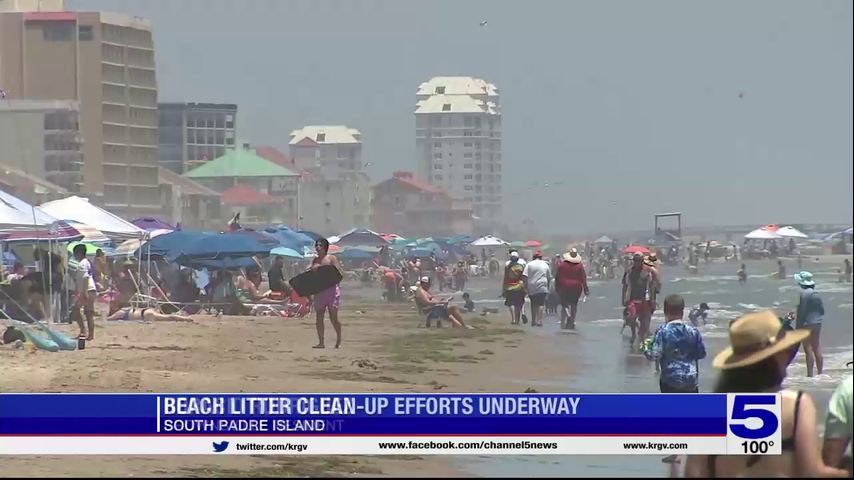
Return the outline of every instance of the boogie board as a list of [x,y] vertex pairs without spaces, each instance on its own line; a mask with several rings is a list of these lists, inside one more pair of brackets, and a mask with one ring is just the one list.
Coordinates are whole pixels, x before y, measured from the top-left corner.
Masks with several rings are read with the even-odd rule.
[[316,269],[304,272],[290,279],[289,284],[300,296],[304,297],[317,294],[341,282],[343,278],[340,272],[335,266],[329,265],[322,265]]

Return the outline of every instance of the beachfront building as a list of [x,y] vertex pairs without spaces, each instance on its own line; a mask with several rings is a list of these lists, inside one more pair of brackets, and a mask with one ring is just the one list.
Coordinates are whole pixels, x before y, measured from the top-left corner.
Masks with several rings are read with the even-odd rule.
[[453,196],[464,198],[472,203],[474,215],[482,220],[485,227],[494,226],[500,219],[502,208],[502,171],[501,114],[498,91],[496,86],[484,80],[470,77],[435,77],[419,86],[416,96],[417,102],[415,111],[416,133],[417,175]]
[[[82,192],[83,182],[83,167],[84,161],[82,148],[83,140],[79,130],[79,104],[75,101],[13,100],[0,101],[0,166],[4,170],[16,170],[36,179],[41,179],[60,188],[66,192],[77,193]],[[22,177],[24,183],[30,183]]]
[[148,20],[118,13],[65,11],[63,0],[0,0],[0,85],[8,99],[76,101],[79,105],[79,128],[83,138],[82,151],[83,194],[115,213],[126,218],[155,215],[161,210],[158,180],[157,87],[152,33]]
[[232,212],[241,211],[241,223],[248,225],[278,223],[296,224],[299,216],[299,199],[298,194],[300,174],[257,155],[256,151],[247,144],[243,144],[240,148],[226,151],[224,155],[201,165],[187,172],[183,176],[199,183],[221,194],[224,212],[229,218]]
[[181,174],[217,157],[224,155],[227,149],[231,150],[235,149],[237,105],[233,104],[203,103],[159,103],[159,152],[160,166]]
[[474,226],[472,205],[468,200],[452,197],[448,192],[415,177],[412,172],[394,172],[393,177],[374,186],[372,190],[372,226],[375,231],[394,233],[409,237],[428,235],[439,236],[469,235],[474,232]]
[[331,235],[357,227],[367,226],[370,221],[371,195],[370,181],[364,170],[361,133],[357,130],[346,126],[306,126],[291,132],[289,146],[290,159],[293,165],[303,173],[300,186],[300,227],[324,234]]
[[217,230],[222,228],[225,223],[221,206],[221,194],[201,184],[167,169],[161,167],[158,171],[161,197],[162,212],[158,218],[162,218],[172,225],[179,225],[183,228],[207,230]]

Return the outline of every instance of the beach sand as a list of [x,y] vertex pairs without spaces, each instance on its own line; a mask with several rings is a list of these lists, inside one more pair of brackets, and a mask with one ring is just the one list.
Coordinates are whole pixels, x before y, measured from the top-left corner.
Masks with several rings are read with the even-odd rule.
[[[411,304],[384,304],[366,297],[376,298],[379,290],[345,287],[341,317],[345,329],[342,349],[334,349],[334,332],[327,320],[325,351],[310,348],[317,342],[313,316],[300,319],[269,317],[226,317],[198,316],[193,324],[165,323],[97,322],[96,338],[82,351],[54,353],[0,347],[0,361],[4,367],[0,379],[0,390],[7,392],[393,392],[524,392],[528,382],[571,375],[570,367],[550,356],[559,345],[547,346],[542,342],[572,342],[562,337],[523,334],[529,327],[511,328],[504,308],[496,315],[466,317],[477,329],[424,329]],[[438,476],[459,475],[447,457],[432,457],[225,456],[27,456],[3,459],[3,476],[298,476],[380,474],[396,476]],[[73,335],[77,328],[63,325],[58,328]]]

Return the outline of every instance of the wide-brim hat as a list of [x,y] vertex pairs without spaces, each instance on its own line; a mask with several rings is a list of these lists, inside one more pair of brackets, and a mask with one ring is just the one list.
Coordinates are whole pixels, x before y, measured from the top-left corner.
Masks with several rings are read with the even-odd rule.
[[816,285],[814,279],[813,274],[807,271],[802,271],[794,274],[794,278],[797,283],[801,286],[806,287],[812,287]]
[[755,364],[790,348],[806,339],[811,333],[807,330],[784,330],[777,315],[769,310],[747,314],[736,320],[730,325],[729,332],[730,346],[718,354],[713,361],[713,367],[720,369],[733,369]]
[[563,260],[572,263],[580,263],[582,260],[580,254],[578,254],[577,249],[573,248],[571,250],[563,255]]

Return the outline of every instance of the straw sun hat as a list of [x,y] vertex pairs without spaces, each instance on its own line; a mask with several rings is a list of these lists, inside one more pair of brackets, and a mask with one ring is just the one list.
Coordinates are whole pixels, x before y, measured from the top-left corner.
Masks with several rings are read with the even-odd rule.
[[789,348],[801,342],[811,334],[808,330],[783,330],[779,318],[769,310],[747,314],[732,323],[729,330],[730,346],[716,356],[713,362],[714,367],[720,369],[733,369],[755,364]]
[[581,263],[581,257],[578,253],[577,248],[572,248],[571,250],[563,255],[563,260],[572,263]]

